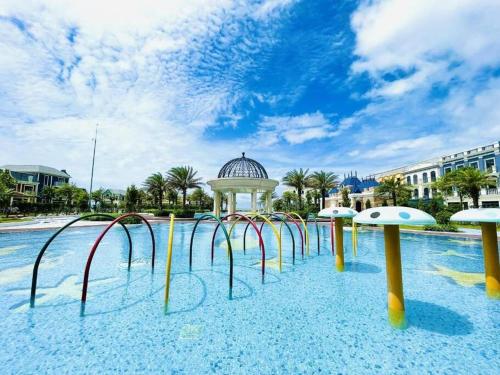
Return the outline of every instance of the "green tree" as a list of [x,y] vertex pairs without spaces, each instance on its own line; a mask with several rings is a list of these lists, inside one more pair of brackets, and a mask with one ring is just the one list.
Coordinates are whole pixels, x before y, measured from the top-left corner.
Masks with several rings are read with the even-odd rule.
[[81,211],[86,211],[89,207],[88,208],[89,197],[88,193],[85,189],[81,188],[77,188],[74,197],[75,206]]
[[292,191],[286,191],[282,193],[282,198],[285,209],[285,211],[290,211],[294,210],[297,206],[298,200],[298,196],[296,192]]
[[10,201],[15,189],[16,185],[16,180],[11,176],[9,170],[0,170],[0,206],[5,213],[7,208],[10,204]]
[[311,183],[309,174],[309,169],[303,170],[301,167],[299,170],[295,169],[286,173],[282,180],[285,185],[295,188],[298,198],[298,205],[299,209],[302,209],[302,195],[306,187],[310,187],[310,183]]
[[467,167],[456,170],[454,180],[456,187],[472,198],[473,202],[473,206],[477,208],[479,207],[479,199],[481,192],[481,188],[489,188],[497,186],[497,179],[492,175],[488,173],[484,172],[472,167]]
[[349,195],[350,191],[348,188],[344,187],[341,191],[342,201],[342,206],[345,207],[350,207],[350,202]]
[[47,186],[44,187],[42,191],[42,197],[44,198],[46,202],[51,203],[52,203],[57,194],[57,190],[55,187],[47,185]]
[[411,191],[408,185],[404,184],[400,178],[396,178],[395,176],[393,176],[384,179],[375,189],[375,195],[384,198],[389,195],[391,198],[395,207],[398,203],[398,197],[402,201],[410,197]]
[[167,181],[160,172],[158,172],[153,174],[147,178],[143,185],[146,189],[148,193],[152,196],[155,203],[158,204],[159,209],[162,210],[163,206],[163,199],[164,195],[167,190],[167,185],[168,185]]
[[132,185],[127,188],[125,196],[125,206],[127,211],[129,212],[133,212],[137,210],[139,204],[140,196],[139,190],[137,189],[135,185]]
[[332,172],[328,172],[321,170],[322,171],[314,172],[311,176],[311,186],[319,190],[321,194],[322,203],[322,207],[325,208],[325,201],[328,191],[334,188],[338,185],[338,176]]
[[77,187],[73,184],[66,183],[56,188],[58,189],[56,191],[56,196],[63,201],[66,208],[69,209],[73,207],[73,203],[75,195],[77,191]]
[[174,167],[169,170],[168,174],[168,178],[171,185],[176,189],[180,190],[183,198],[182,201],[183,208],[187,207],[186,206],[187,189],[202,187],[201,178],[196,177],[197,172],[190,166],[182,166],[180,167]]
[[209,197],[202,188],[196,188],[191,194],[189,197],[189,201],[196,202],[198,208],[202,209],[205,205],[205,202],[207,202],[209,198]]
[[96,210],[99,210],[99,208],[103,208],[104,198],[104,190],[101,188],[98,189],[92,192],[91,197],[91,199],[95,202],[95,206]]
[[365,203],[365,208],[367,209],[371,208],[371,202],[368,198]]

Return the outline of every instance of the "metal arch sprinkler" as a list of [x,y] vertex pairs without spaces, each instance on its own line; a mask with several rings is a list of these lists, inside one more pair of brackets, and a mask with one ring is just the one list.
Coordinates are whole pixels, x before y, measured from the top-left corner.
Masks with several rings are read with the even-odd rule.
[[[313,217],[315,225],[317,237],[317,254],[320,255],[320,235],[318,223],[315,215],[313,215]],[[311,214],[308,214],[305,221],[307,225],[309,221],[309,215]]]
[[232,217],[236,217],[238,219],[230,226],[229,237],[230,237],[235,224],[241,219],[243,219],[248,222],[248,225],[252,225],[256,232],[259,238],[259,244],[261,252],[261,260],[262,264],[261,271],[261,280],[264,284],[265,276],[265,258],[266,260],[264,242],[262,238],[261,233],[258,228],[253,221],[247,216],[237,213],[233,213],[235,214],[230,214],[221,219],[221,223],[218,223],[213,233],[212,239],[211,252],[211,264],[213,265],[214,256],[215,240],[216,234],[223,221],[228,219]]
[[167,261],[166,266],[166,281],[165,285],[164,306],[164,313],[167,314],[168,310],[169,295],[170,285],[171,263],[172,257],[173,237],[174,233],[174,221],[175,217],[172,213],[170,216],[169,239],[168,237]]
[[[198,218],[195,224],[192,232],[190,241],[189,258],[189,271],[192,272],[192,254],[194,238],[195,233],[198,226],[201,221],[210,218],[216,220],[220,225],[223,222],[216,216],[212,214],[204,214]],[[228,247],[228,251],[230,267],[229,274],[229,299],[232,299],[233,279],[233,256],[231,243],[229,235],[224,225],[221,226],[225,235]]]
[[487,296],[493,299],[500,299],[500,267],[498,247],[497,232],[496,224],[500,222],[500,209],[496,208],[485,208],[483,209],[474,209],[464,210],[454,214],[450,219],[451,221],[468,222],[479,222],[481,226],[485,275],[486,290]]
[[295,212],[291,212],[290,215],[297,217],[302,223],[302,224],[304,228],[305,235],[306,249],[306,256],[309,256],[309,245],[310,241],[309,238],[309,234],[308,230],[307,225],[303,219],[299,214]]
[[393,327],[402,329],[406,327],[401,260],[400,245],[400,238],[399,225],[419,225],[436,224],[435,219],[427,213],[413,208],[395,206],[397,207],[378,207],[364,210],[352,219],[359,224],[384,225],[384,236],[387,280],[388,298],[388,314],[390,323]]
[[149,230],[151,236],[152,244],[152,271],[154,271],[155,249],[155,240],[153,231],[148,221],[142,216],[138,214],[134,213],[128,213],[123,215],[122,215],[112,221],[101,233],[96,240],[90,251],[87,261],[85,269],[83,282],[81,302],[81,315],[83,315],[85,310],[85,304],[87,296],[88,282],[90,272],[90,268],[92,263],[93,257],[100,243],[106,234],[115,224],[128,217],[136,217],[141,219],[147,226]]
[[[269,219],[264,216],[260,214],[256,214],[252,216],[252,220],[255,220],[256,218],[260,218],[267,223],[270,224],[278,243],[278,254],[279,272],[282,272],[282,246],[280,233],[278,231],[276,227]],[[230,231],[232,231],[232,229],[236,223],[233,223],[231,228]]]
[[299,233],[301,237],[301,255],[303,260],[304,258],[304,235],[302,231],[302,229],[295,218],[291,215],[285,212],[281,212],[280,211],[272,213],[278,215],[283,215],[293,222],[296,226],[298,229]]
[[[273,213],[265,213],[260,215],[268,217],[271,219],[275,218],[279,220],[280,222],[280,228],[279,232],[280,236],[280,240],[282,237],[282,230],[283,224],[286,226],[291,236],[292,242],[292,264],[295,265],[295,242],[293,232],[288,224],[284,218],[280,216]],[[261,224],[260,228],[260,232],[262,233],[263,227],[266,222],[264,220]]]
[[332,248],[332,254],[334,253],[333,240],[333,218],[335,218],[335,237],[335,245],[336,249],[335,256],[335,262],[337,271],[342,272],[344,271],[344,260],[343,237],[343,218],[352,218],[357,215],[357,211],[349,208],[343,207],[330,207],[322,210],[318,213],[318,216],[330,218],[331,222]]
[[[111,215],[99,213],[92,214],[84,215],[71,221],[62,227],[58,230],[46,241],[44,245],[41,249],[34,264],[32,279],[31,291],[30,298],[30,307],[33,308],[35,304],[37,281],[39,266],[41,262],[43,256],[49,246],[57,236],[70,226],[79,221],[92,217],[101,217],[108,218],[114,221],[115,217]],[[127,228],[123,223],[119,222],[119,223],[125,231],[128,239],[129,245],[128,270],[130,271],[131,264],[132,250],[132,242],[130,234]]]

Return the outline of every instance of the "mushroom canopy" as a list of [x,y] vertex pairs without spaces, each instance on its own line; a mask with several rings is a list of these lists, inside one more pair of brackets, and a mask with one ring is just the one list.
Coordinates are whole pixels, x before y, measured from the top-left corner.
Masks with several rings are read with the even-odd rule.
[[500,208],[482,208],[480,209],[471,209],[460,211],[451,216],[450,221],[468,222],[492,222],[496,223],[500,222]]
[[323,209],[318,213],[319,218],[320,217],[325,217],[332,218],[330,217],[339,218],[351,218],[357,215],[359,213],[358,212],[350,208],[344,207],[331,207]]
[[436,224],[435,218],[423,211],[409,207],[391,206],[386,207],[377,207],[368,209],[361,212],[353,219],[355,223],[366,224],[393,225],[423,225]]

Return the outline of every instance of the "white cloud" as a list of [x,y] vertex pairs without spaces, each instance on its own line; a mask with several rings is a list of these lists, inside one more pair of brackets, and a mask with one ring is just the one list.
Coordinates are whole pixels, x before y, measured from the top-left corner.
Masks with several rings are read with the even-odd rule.
[[[364,2],[352,16],[352,27],[356,34],[355,54],[360,58],[352,66],[354,73],[366,71],[379,80],[379,85],[383,87],[376,92],[381,95],[392,95],[403,94],[417,88],[431,85],[435,82],[442,82],[458,76],[462,79],[470,79],[482,69],[496,66],[500,60],[500,24],[497,17],[500,12],[500,2],[493,0],[465,0],[445,1],[421,0],[417,1],[407,0],[387,0]],[[386,82],[382,75],[399,70],[406,72],[403,78]]]
[[281,139],[291,144],[300,144],[308,141],[330,137],[334,134],[334,127],[328,119],[320,112],[314,113],[306,114],[295,116],[267,116],[263,118],[259,125],[259,129],[257,133],[257,143],[269,146],[278,143]]
[[[97,185],[120,187],[133,182],[140,183],[151,171],[164,171],[174,165],[189,164],[202,171],[205,177],[212,175],[233,150],[228,144],[205,141],[204,133],[221,113],[231,113],[232,106],[238,99],[238,77],[252,66],[251,54],[273,40],[266,33],[272,33],[272,28],[249,38],[239,25],[268,3],[242,5],[238,0],[142,1],[111,1],[63,1],[41,2],[5,1],[0,4],[0,100],[0,164],[7,163],[45,164],[67,169],[77,183],[85,185],[88,180],[94,124],[100,123],[96,172]],[[258,21],[266,22],[279,15],[286,4],[271,4]],[[228,50],[234,53],[229,66],[224,64]],[[237,114],[227,116],[233,126],[239,119]],[[214,42],[217,48],[210,48]]]

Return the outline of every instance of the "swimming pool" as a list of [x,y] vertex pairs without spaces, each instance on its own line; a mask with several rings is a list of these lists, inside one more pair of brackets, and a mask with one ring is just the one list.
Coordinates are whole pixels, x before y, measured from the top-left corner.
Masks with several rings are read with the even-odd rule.
[[[377,231],[359,231],[358,257],[352,258],[349,232],[345,236],[346,272],[336,273],[330,250],[329,227],[321,226],[321,256],[316,254],[315,231],[312,225],[310,256],[292,265],[290,237],[283,233],[283,270],[282,274],[268,261],[265,283],[261,284],[259,264],[260,256],[256,236],[249,230],[246,256],[242,250],[243,225],[237,225],[232,239],[234,254],[234,281],[233,300],[228,299],[228,262],[225,254],[223,233],[219,230],[214,267],[210,267],[210,246],[214,224],[201,223],[194,242],[193,272],[188,273],[188,253],[192,222],[175,225],[169,315],[164,315],[163,300],[168,224],[153,224],[157,247],[155,272],[151,273],[151,243],[145,226],[128,226],[135,243],[131,271],[127,272],[128,242],[121,228],[112,229],[100,245],[92,265],[85,315],[80,317],[81,282],[88,251],[103,227],[76,228],[65,231],[49,248],[40,268],[36,307],[29,309],[29,292],[33,262],[39,250],[54,231],[50,230],[0,234],[0,325],[2,374],[18,373],[160,373],[191,374],[212,373],[231,374],[402,373],[428,374],[466,373],[497,374],[500,367],[500,302],[485,298],[482,259],[480,241],[448,237],[402,234],[401,243],[408,329],[394,330],[387,322],[385,266],[383,234]],[[277,248],[271,228],[264,228],[267,259],[275,257]],[[301,245],[296,236],[298,254]]]

